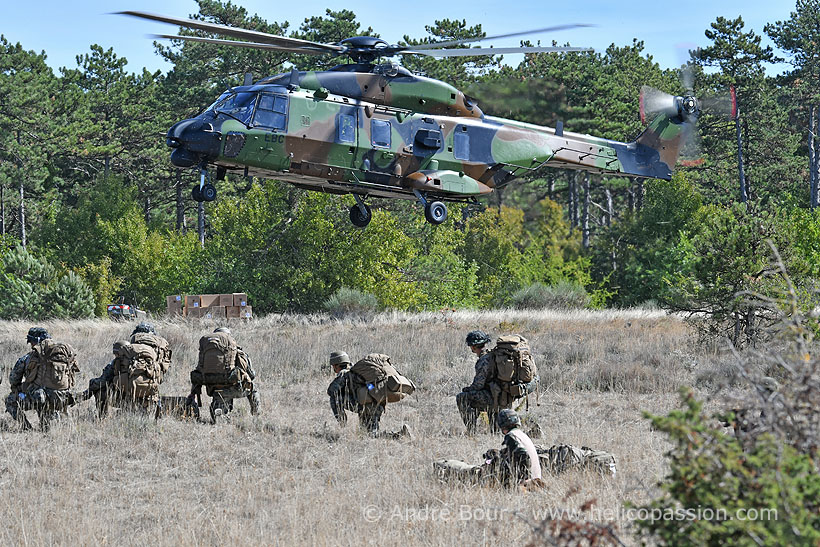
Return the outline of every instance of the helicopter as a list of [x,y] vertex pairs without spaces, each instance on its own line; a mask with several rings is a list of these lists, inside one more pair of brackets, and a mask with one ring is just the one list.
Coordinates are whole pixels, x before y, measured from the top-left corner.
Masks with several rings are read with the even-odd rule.
[[447,202],[473,202],[516,177],[546,167],[582,170],[592,173],[670,179],[682,146],[700,114],[699,101],[692,95],[653,94],[646,110],[655,115],[643,133],[630,143],[564,131],[561,121],[553,128],[485,115],[476,101],[448,83],[413,73],[396,63],[379,63],[379,59],[402,55],[445,57],[521,53],[590,51],[580,47],[447,48],[471,42],[588,25],[562,25],[540,30],[417,45],[392,45],[379,38],[364,36],[347,38],[336,44],[325,44],[211,23],[135,11],[118,13],[231,38],[235,40],[185,35],[154,35],[158,38],[318,55],[347,56],[353,61],[325,71],[292,71],[253,81],[247,74],[243,85],[228,89],[198,116],[175,123],[165,135],[175,167],[200,169],[200,183],[191,190],[195,201],[214,201],[217,192],[209,177],[209,166],[215,166],[216,180],[223,180],[228,172],[281,180],[300,188],[340,195],[352,194],[356,203],[348,210],[351,223],[366,228],[372,217],[369,198],[395,198],[419,201],[428,222],[437,226],[447,220]]

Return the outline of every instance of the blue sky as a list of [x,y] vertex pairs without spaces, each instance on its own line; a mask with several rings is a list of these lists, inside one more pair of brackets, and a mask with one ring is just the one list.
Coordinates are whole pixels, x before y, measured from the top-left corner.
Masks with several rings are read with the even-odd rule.
[[[787,19],[794,6],[791,0],[691,0],[673,3],[632,0],[608,0],[504,2],[497,0],[426,0],[375,2],[356,0],[337,2],[306,0],[293,1],[233,0],[269,21],[289,21],[293,30],[307,17],[324,14],[325,8],[353,10],[364,28],[370,26],[393,44],[406,34],[412,37],[425,37],[424,27],[439,19],[465,19],[472,25],[480,23],[488,36],[567,23],[588,23],[596,26],[531,37],[547,45],[553,40],[604,50],[609,44],[628,45],[635,37],[645,42],[647,52],[666,69],[681,64],[683,48],[708,45],[703,31],[719,16],[734,18],[741,14],[748,28],[763,36],[764,23]],[[198,11],[194,0],[72,0],[34,0],[28,1],[5,1],[0,20],[0,33],[13,43],[20,42],[26,49],[46,52],[52,68],[76,66],[75,56],[89,51],[89,45],[96,43],[128,59],[128,69],[134,72],[143,68],[166,70],[170,67],[156,54],[148,34],[177,32],[173,26],[108,14],[120,10],[138,10],[183,17]],[[491,42],[496,46],[518,46],[518,39]],[[769,71],[775,74],[788,68],[783,65]],[[514,65],[517,58],[506,56]]]

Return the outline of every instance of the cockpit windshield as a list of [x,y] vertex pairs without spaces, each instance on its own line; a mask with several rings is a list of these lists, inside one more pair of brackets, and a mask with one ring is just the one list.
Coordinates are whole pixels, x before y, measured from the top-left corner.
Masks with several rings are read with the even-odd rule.
[[229,116],[241,122],[246,125],[250,125],[254,105],[257,94],[253,92],[226,92],[212,105],[208,109],[216,114],[221,113]]

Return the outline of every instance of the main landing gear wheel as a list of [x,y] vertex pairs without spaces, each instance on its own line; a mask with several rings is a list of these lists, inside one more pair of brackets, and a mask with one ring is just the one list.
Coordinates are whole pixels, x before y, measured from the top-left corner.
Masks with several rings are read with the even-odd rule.
[[425,206],[425,216],[427,221],[432,224],[437,225],[441,224],[446,221],[448,213],[446,205],[442,202],[438,201],[428,202]]
[[357,227],[363,228],[368,225],[372,218],[372,213],[370,208],[367,204],[362,204],[365,211],[363,213],[359,205],[354,205],[349,209],[351,223]]
[[215,200],[217,195],[217,191],[215,187],[211,184],[206,184],[201,188],[196,184],[192,189],[192,196],[195,201],[200,202],[207,201],[205,202],[210,202]]

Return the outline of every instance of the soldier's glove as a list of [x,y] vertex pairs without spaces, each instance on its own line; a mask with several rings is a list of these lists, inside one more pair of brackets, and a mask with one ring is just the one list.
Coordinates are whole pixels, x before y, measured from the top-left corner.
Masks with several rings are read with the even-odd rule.
[[470,386],[466,386],[462,388],[462,392],[469,392],[471,391]]
[[86,389],[78,395],[78,399],[81,401],[86,401],[93,397],[93,393],[88,389]]
[[196,400],[196,395],[192,393],[186,399],[186,405],[190,407],[198,407]]

